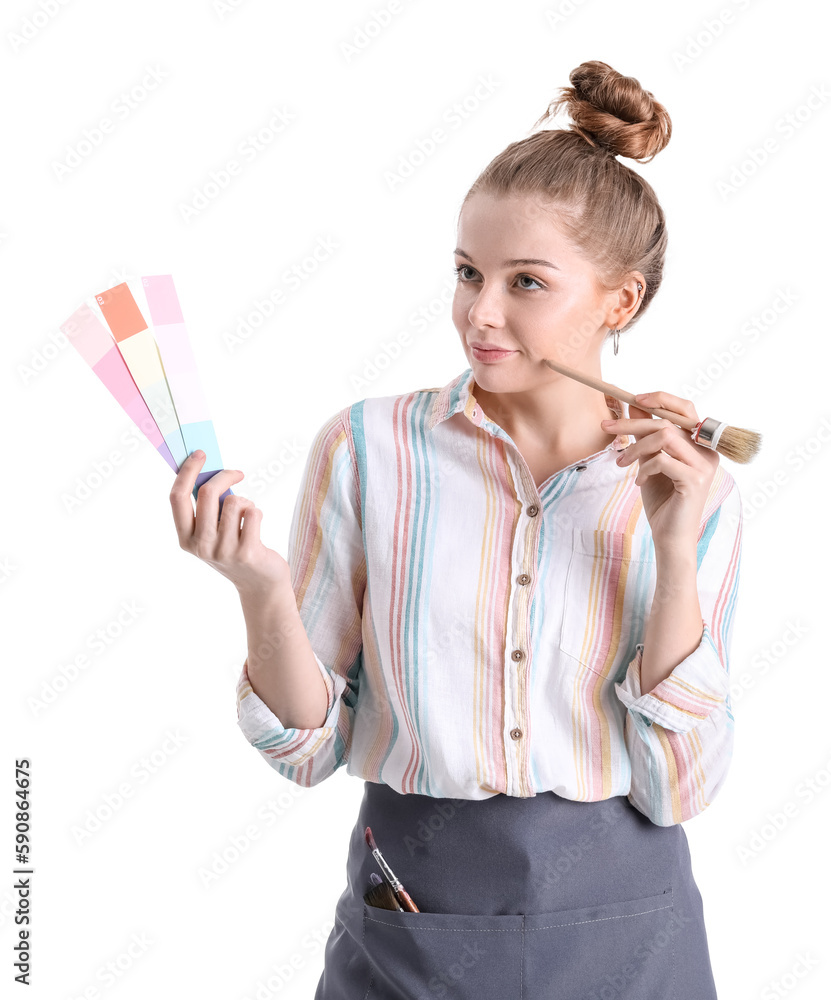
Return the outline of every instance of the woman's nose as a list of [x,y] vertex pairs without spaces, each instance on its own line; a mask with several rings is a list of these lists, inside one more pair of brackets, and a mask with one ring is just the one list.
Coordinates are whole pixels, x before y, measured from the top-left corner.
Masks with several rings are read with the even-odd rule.
[[470,322],[475,328],[489,327],[501,327],[504,322],[504,312],[500,293],[498,288],[481,288],[476,294],[475,299],[469,309],[468,316]]

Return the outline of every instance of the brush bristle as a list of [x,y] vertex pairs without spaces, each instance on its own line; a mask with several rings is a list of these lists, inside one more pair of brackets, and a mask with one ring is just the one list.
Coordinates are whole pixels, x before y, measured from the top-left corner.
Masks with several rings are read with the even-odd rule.
[[377,849],[375,841],[371,831],[371,827],[366,827],[365,832],[365,839],[367,844],[372,851],[374,851]]
[[401,909],[400,905],[390,885],[386,881],[374,886],[364,894],[364,900],[368,905],[389,910],[397,910]]
[[743,464],[749,463],[758,452],[761,444],[761,436],[759,432],[728,426],[723,431],[718,441],[717,451],[733,461]]

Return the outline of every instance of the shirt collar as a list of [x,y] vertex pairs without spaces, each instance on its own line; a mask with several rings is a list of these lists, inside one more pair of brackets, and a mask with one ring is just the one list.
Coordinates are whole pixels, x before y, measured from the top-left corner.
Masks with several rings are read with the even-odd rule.
[[[474,379],[472,367],[468,367],[438,391],[434,400],[428,420],[428,428],[431,429],[454,414],[461,412],[476,426],[488,425],[489,429],[501,436],[507,436],[502,428],[486,417],[476,400],[472,390]],[[618,434],[605,450],[626,448],[635,438],[628,434]],[[620,418],[625,416],[621,402],[604,393],[604,398],[609,408]]]

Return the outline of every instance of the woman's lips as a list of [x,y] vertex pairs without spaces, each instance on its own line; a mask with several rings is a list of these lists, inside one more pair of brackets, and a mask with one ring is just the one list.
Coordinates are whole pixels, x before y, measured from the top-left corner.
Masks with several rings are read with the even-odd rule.
[[488,349],[488,350],[475,347],[471,347],[471,351],[475,359],[484,362],[496,362],[513,355],[516,351],[510,350]]

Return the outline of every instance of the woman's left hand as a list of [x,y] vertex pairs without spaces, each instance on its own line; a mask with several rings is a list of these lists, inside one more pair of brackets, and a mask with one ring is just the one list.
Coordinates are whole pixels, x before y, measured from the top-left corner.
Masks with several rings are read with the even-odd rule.
[[[658,418],[630,403],[628,417],[602,423],[605,430],[634,436],[635,442],[619,453],[618,462],[623,467],[637,460],[639,467],[635,483],[640,486],[644,509],[651,527],[655,546],[677,547],[686,544],[696,545],[704,505],[719,464],[719,453],[692,441],[690,432],[663,418]],[[661,391],[642,394],[639,398],[645,405],[663,408],[698,421],[699,417],[692,401]]]

